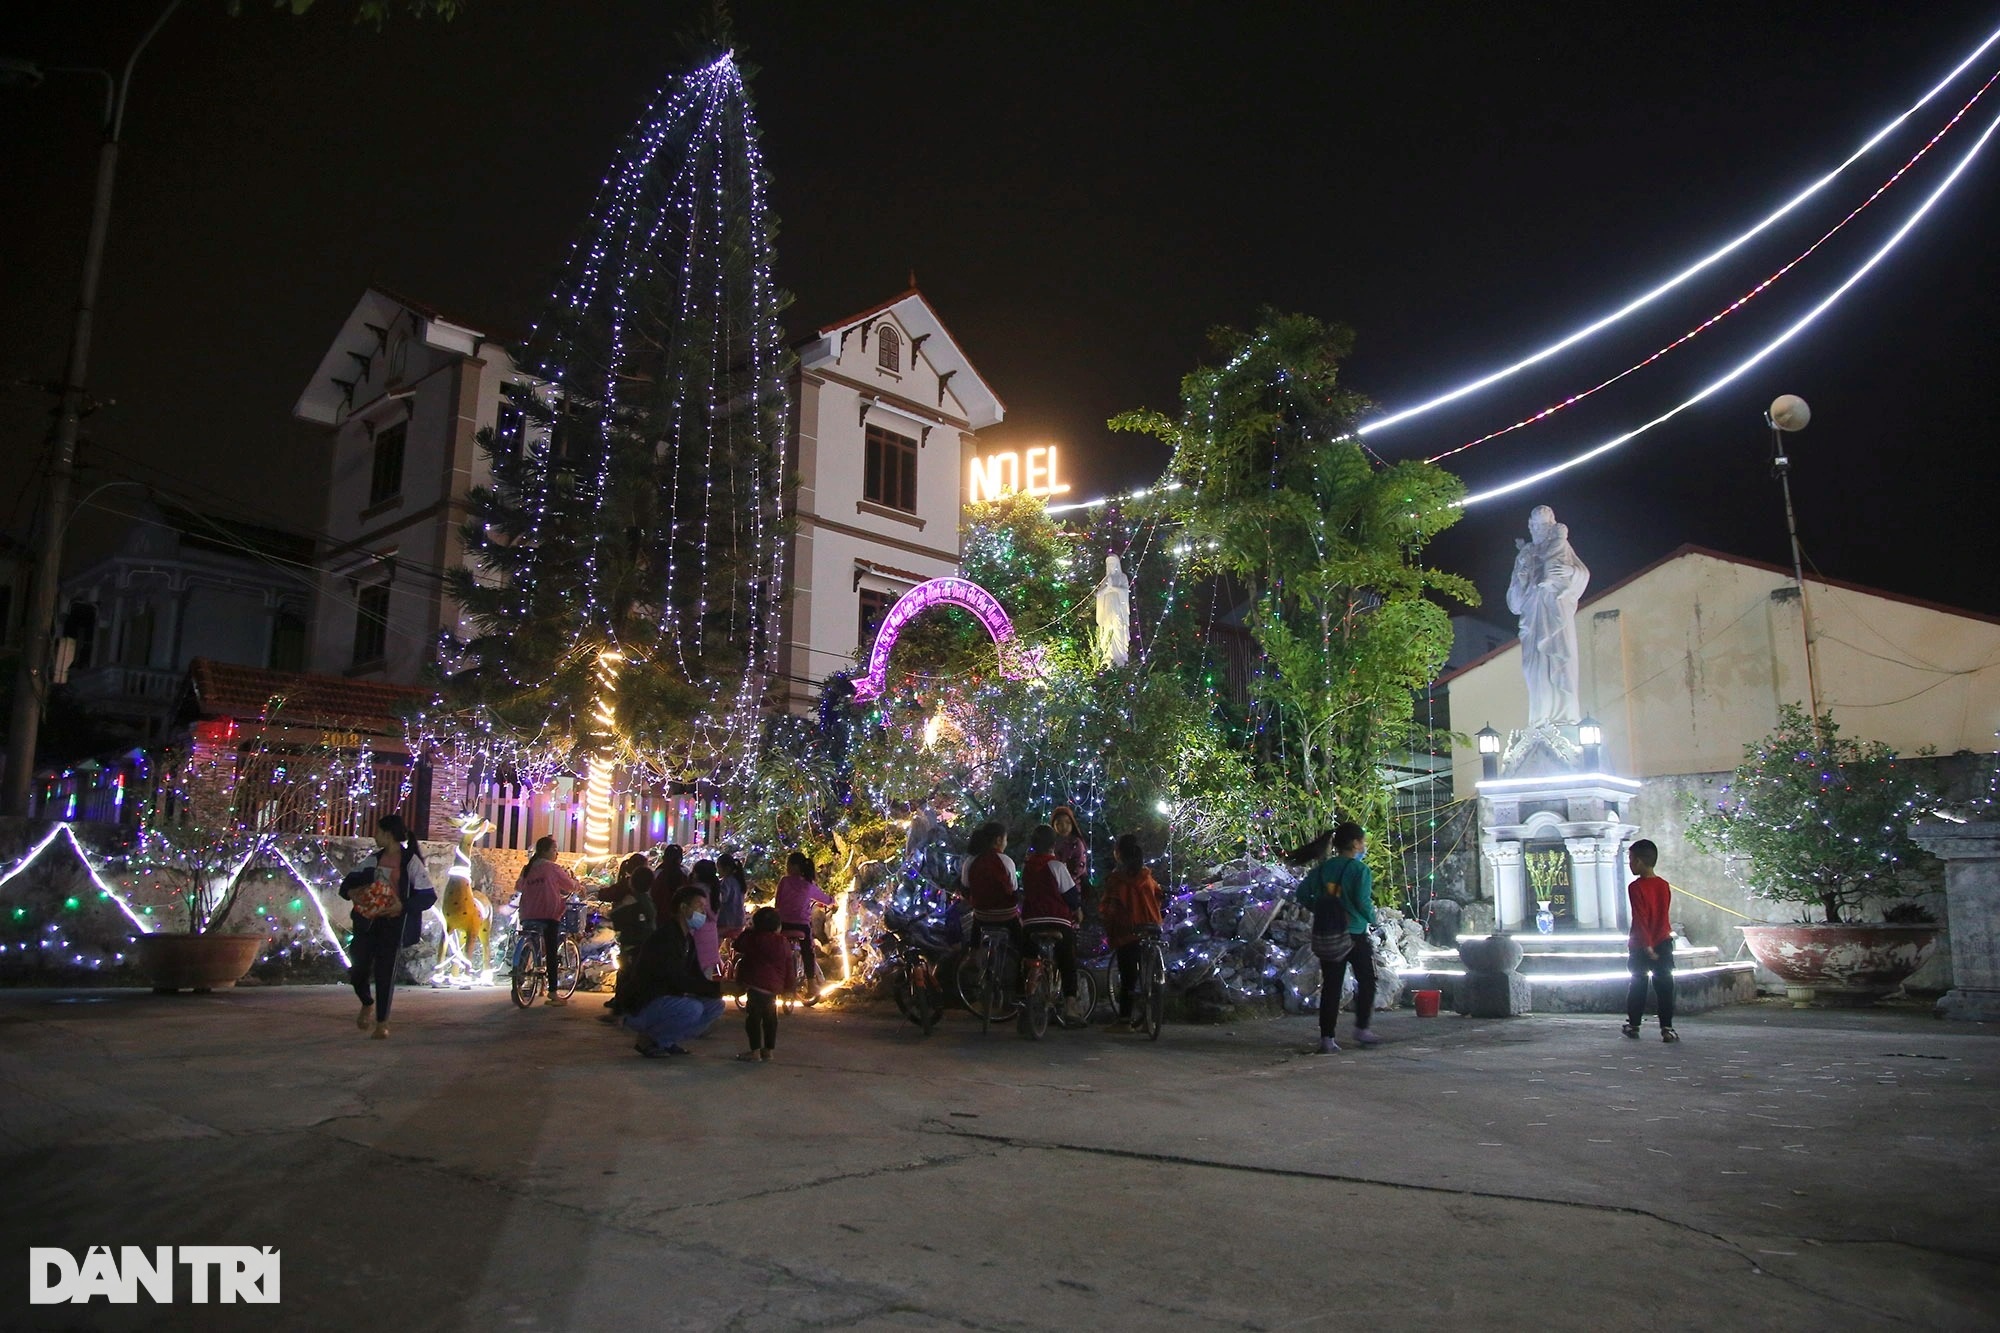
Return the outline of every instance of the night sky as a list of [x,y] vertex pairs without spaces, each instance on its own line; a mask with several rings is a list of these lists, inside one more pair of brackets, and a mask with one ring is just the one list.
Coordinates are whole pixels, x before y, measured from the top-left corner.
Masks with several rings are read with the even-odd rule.
[[[1079,497],[1151,482],[1165,451],[1102,424],[1129,406],[1171,407],[1212,326],[1250,323],[1260,306],[1307,311],[1358,331],[1348,382],[1388,410],[1451,387],[1571,330],[1710,250],[1836,163],[2000,25],[2000,5],[1951,3],[1669,5],[1088,3],[737,5],[740,54],[753,64],[793,338],[901,292],[910,271],[1010,410],[994,441],[1061,442]],[[296,19],[254,0],[232,21],[220,0],[188,0],[139,65],[110,240],[91,389],[114,402],[87,422],[85,486],[140,475],[218,511],[311,529],[320,523],[321,433],[290,420],[290,407],[364,286],[374,281],[504,335],[532,322],[618,142],[681,54],[692,3],[471,0],[460,20],[353,27],[345,0]],[[1994,143],[1905,244],[1803,337],[1717,397],[1590,466],[1473,512],[1432,549],[1435,561],[1479,581],[1492,618],[1529,505],[1552,503],[1600,588],[1687,541],[1774,561],[1788,558],[1761,410],[1781,391],[1807,397],[1816,419],[1792,452],[1806,553],[1825,574],[2000,614],[1989,548],[2000,326],[1984,309],[2000,286],[2000,142]],[[72,76],[30,91],[0,89],[0,437],[7,532],[22,538],[49,399],[16,381],[54,378],[61,366],[94,169],[95,89]],[[1805,311],[1885,239],[2000,110],[1999,86],[1912,173],[1773,289],[1719,327],[1570,412],[1452,459],[1475,488],[1544,466],[1671,407]],[[1474,400],[1369,438],[1389,458],[1436,454],[1615,373],[1716,311],[1805,248],[1917,150],[2000,64],[2000,49],[1772,234],[1608,336]],[[118,64],[158,4],[75,2],[0,17],[0,52],[58,64]],[[112,539],[124,520],[100,511],[79,524],[71,561]],[[136,491],[110,490],[97,503],[128,510]]]

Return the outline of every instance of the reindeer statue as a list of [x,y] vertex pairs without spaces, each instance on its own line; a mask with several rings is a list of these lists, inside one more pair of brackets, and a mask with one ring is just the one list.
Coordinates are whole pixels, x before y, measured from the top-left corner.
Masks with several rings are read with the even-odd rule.
[[493,970],[492,944],[493,902],[487,894],[474,889],[473,844],[495,826],[476,812],[464,811],[451,822],[460,835],[440,904],[446,926],[439,945],[438,966],[444,968],[448,955],[455,955],[455,964],[469,973],[472,969],[472,952],[475,941],[479,948],[481,969],[490,974]]

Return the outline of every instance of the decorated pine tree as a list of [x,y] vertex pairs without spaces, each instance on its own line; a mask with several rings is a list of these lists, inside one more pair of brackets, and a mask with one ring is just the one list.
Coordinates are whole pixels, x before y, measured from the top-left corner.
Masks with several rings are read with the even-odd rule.
[[542,383],[520,402],[527,423],[519,442],[483,439],[493,461],[493,486],[474,491],[466,535],[476,568],[453,573],[451,585],[475,632],[451,646],[440,707],[454,725],[432,727],[518,766],[637,765],[673,779],[725,778],[746,771],[757,755],[782,593],[781,498],[787,362],[778,321],[782,300],[772,281],[773,233],[749,93],[733,53],[725,52],[664,87],[617,156],[524,361]]

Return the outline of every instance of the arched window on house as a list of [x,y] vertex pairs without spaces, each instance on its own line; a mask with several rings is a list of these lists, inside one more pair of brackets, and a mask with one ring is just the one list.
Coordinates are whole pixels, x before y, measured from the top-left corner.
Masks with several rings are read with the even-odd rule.
[[897,330],[884,324],[878,331],[878,368],[900,374],[900,365],[902,340]]

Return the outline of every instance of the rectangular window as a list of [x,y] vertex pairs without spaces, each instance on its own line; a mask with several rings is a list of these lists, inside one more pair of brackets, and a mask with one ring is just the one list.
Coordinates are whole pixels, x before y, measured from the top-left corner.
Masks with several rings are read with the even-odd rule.
[[865,432],[865,463],[864,498],[868,501],[907,512],[916,512],[917,441],[870,424]]
[[352,663],[357,666],[378,662],[385,658],[390,590],[388,584],[375,584],[359,588],[356,593],[356,614]]
[[374,453],[368,504],[376,505],[399,495],[403,473],[407,423],[403,422],[377,431],[374,440]]
[[896,598],[894,594],[866,588],[860,590],[859,621],[859,642],[864,648],[871,645],[876,632]]
[[303,616],[294,611],[280,610],[274,615],[268,665],[274,670],[299,671],[304,670],[307,626]]

